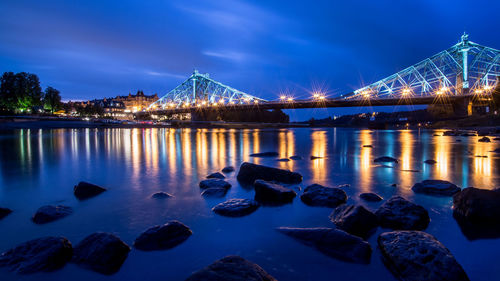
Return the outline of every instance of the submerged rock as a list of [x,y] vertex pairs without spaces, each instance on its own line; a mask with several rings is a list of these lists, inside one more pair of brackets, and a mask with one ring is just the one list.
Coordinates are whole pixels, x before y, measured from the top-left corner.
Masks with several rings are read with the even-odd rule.
[[348,205],[344,204],[334,209],[330,215],[330,219],[338,228],[343,230],[349,233],[366,239],[373,231],[378,225],[378,220],[377,216],[367,209],[360,205]]
[[236,169],[232,166],[226,166],[228,167],[224,167],[222,170],[223,173],[229,173],[234,171]]
[[113,234],[98,232],[90,235],[83,239],[74,249],[74,253],[73,262],[81,266],[103,274],[109,275],[117,272],[127,257],[130,250],[130,247],[119,238]]
[[7,208],[0,207],[0,219],[2,219],[11,213],[12,213],[12,210]]
[[72,208],[68,206],[58,205],[57,206],[51,205],[46,205],[48,206],[43,206],[39,208],[33,216],[32,219],[34,223],[38,224],[42,224],[54,221],[65,217],[69,215],[73,212]]
[[256,180],[254,183],[255,195],[255,199],[260,202],[281,203],[285,203],[292,202],[296,196],[296,192],[290,189],[278,184],[261,180]]
[[424,163],[433,165],[434,164],[438,163],[437,162],[436,160],[428,159],[429,160],[425,160]]
[[347,262],[368,264],[370,260],[372,250],[370,245],[359,237],[349,234],[348,233],[338,229],[318,227],[320,228],[302,228],[280,227],[276,229],[282,233],[293,238],[306,245],[314,248],[326,255]]
[[339,188],[328,187],[317,184],[313,184],[304,188],[304,193],[300,196],[301,200],[306,204],[310,206],[320,206],[334,208],[341,204],[345,203],[347,201],[347,197],[346,192]]
[[477,141],[479,142],[491,142],[491,140],[487,137],[486,136],[482,137],[482,138]]
[[379,224],[383,227],[401,230],[423,230],[428,226],[430,219],[427,210],[421,206],[413,203],[400,196],[394,196],[382,204],[380,207],[375,213],[379,219]]
[[282,158],[280,159],[275,160],[281,162],[287,162],[291,160],[287,158]]
[[150,197],[157,199],[164,199],[171,198],[174,196],[166,192],[157,192],[155,193]]
[[290,156],[289,159],[294,160],[303,160],[303,157],[295,155],[294,156]]
[[239,280],[243,281],[275,281],[277,280],[266,272],[266,271],[256,264],[237,256],[227,256],[196,272],[186,279],[186,281],[235,281]]
[[249,155],[252,157],[275,157],[279,156],[279,153],[277,152],[263,152],[259,153],[255,153]]
[[374,162],[378,163],[381,162],[391,162],[398,163],[398,160],[395,158],[387,156],[381,156],[383,157],[379,157],[375,159],[374,158]]
[[361,147],[369,148],[373,148],[373,146],[371,145],[364,145]]
[[472,187],[468,187],[457,193],[453,197],[453,214],[465,236],[469,239],[492,238],[496,238],[500,237],[500,189],[490,190],[480,189]]
[[362,199],[366,201],[373,202],[378,202],[383,200],[384,199],[380,196],[374,193],[370,193],[372,192],[368,193],[362,193],[358,196]]
[[250,183],[254,183],[258,179],[269,181],[274,181],[293,184],[294,183],[300,183],[302,180],[302,176],[298,173],[276,168],[244,162],[240,167],[237,177],[239,181]]
[[234,217],[239,217],[251,214],[256,210],[257,210],[260,205],[259,203],[253,200],[249,199],[230,199],[217,205],[212,209],[215,213],[223,216]]
[[106,191],[106,189],[102,187],[90,183],[84,182],[83,181],[78,183],[79,184],[74,187],[74,194],[77,198],[81,200],[90,198],[95,196],[105,191]]
[[231,186],[231,184],[223,180],[219,179],[206,179],[208,180],[204,180],[199,183],[199,187],[202,189],[215,188],[220,188],[229,189]]
[[425,180],[420,183],[413,184],[412,190],[416,193],[421,193],[425,194],[434,195],[451,196],[461,190],[461,188],[450,182],[442,180]]
[[448,249],[433,236],[424,232],[418,231],[395,231],[383,233],[378,237],[378,244],[382,253],[384,262],[397,278],[410,281],[433,280],[468,281],[469,279],[463,269]]
[[209,188],[204,190],[201,194],[201,196],[206,197],[219,197],[217,198],[223,197],[225,196],[228,190],[229,189],[216,187],[214,188]]
[[310,160],[320,159],[324,157],[318,156],[310,156]]
[[180,222],[176,221],[170,221],[163,225],[159,226],[155,226],[148,229],[144,232],[137,238],[134,243],[134,247],[140,250],[147,251],[170,249],[180,244],[189,238],[192,234],[190,228]]
[[44,237],[31,240],[18,245],[18,246],[5,252],[0,255],[0,267],[7,267],[13,271],[24,274],[39,272],[53,271],[62,267],[71,259],[73,251],[70,241],[63,237]]
[[206,178],[211,179],[211,178],[220,179],[225,179],[225,177],[222,173],[218,172],[214,172],[216,173],[209,174]]

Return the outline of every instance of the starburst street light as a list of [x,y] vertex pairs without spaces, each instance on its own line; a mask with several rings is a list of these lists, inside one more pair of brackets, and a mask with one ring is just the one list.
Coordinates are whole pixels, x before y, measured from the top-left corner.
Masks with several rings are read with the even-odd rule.
[[285,100],[286,98],[286,96],[285,95],[281,95],[280,98],[280,100]]
[[409,90],[411,89],[406,88],[404,90],[403,88],[402,95],[404,96],[409,95],[411,91]]

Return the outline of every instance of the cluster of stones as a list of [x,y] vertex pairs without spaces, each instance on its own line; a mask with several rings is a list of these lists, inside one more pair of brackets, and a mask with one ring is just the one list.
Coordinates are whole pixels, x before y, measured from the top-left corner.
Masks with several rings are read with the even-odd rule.
[[[348,196],[342,188],[347,186],[331,187],[313,184],[306,187],[300,196],[301,201],[308,206],[333,208],[329,218],[335,227],[300,228],[296,227],[278,227],[278,231],[330,257],[348,262],[366,264],[371,260],[372,246],[366,240],[380,227],[392,230],[380,234],[377,240],[384,262],[397,278],[404,280],[469,280],[465,272],[448,249],[433,236],[424,232],[430,222],[429,214],[425,208],[396,195],[383,202],[374,213],[361,204],[347,204]],[[43,237],[26,242],[0,255],[0,266],[4,266],[21,273],[29,273],[55,270],[70,262],[103,274],[112,274],[117,272],[127,257],[131,248],[114,234],[97,232],[88,236],[75,246],[64,237]],[[500,237],[500,190],[484,190],[471,187],[463,189],[449,182],[440,180],[425,180],[412,186],[413,193],[435,196],[453,196],[453,214],[468,239]],[[213,206],[213,212],[222,216],[239,217],[251,214],[263,205],[279,205],[291,203],[298,194],[288,186],[303,182],[300,173],[245,162],[240,167],[237,176],[239,182],[253,185],[255,193],[254,199],[242,198],[231,199]],[[259,266],[238,256],[228,256],[213,263],[190,276],[187,280],[277,280]],[[165,224],[149,228],[136,238],[133,245],[137,249],[143,251],[165,250],[173,248],[187,240],[193,234],[189,227],[177,221],[170,221]],[[215,172],[199,183],[203,196],[224,197],[231,186],[225,179],[224,174]],[[42,206],[32,218],[35,223],[47,223],[70,215],[73,211],[69,206]],[[81,181],[74,189],[75,197],[84,200],[102,193],[107,189]],[[358,196],[364,201],[374,204],[385,199],[374,193],[363,193]],[[393,158],[384,156],[376,159],[376,162],[398,162]],[[154,193],[153,198],[171,198],[170,194],[163,192]],[[12,212],[8,209],[0,208],[0,219]],[[234,171],[234,167],[225,167],[221,172],[229,173]],[[267,153],[256,157],[269,157],[272,153]]]
[[[131,248],[117,236],[111,233],[97,232],[89,235],[73,247],[72,243],[64,237],[43,237],[24,242],[0,255],[0,267],[5,267],[22,274],[53,271],[63,267],[68,261],[88,269],[107,275],[116,273],[125,261]],[[163,250],[172,248],[180,244],[189,238],[193,232],[187,226],[177,221],[170,221],[163,225],[151,227],[145,231],[135,240],[134,245],[136,249],[144,251]],[[32,218],[33,222],[40,224],[48,223],[70,215],[72,211],[71,207],[60,205],[56,206],[48,205],[39,208]],[[74,189],[74,195],[80,200],[89,199],[107,190],[105,188],[85,182],[80,182]],[[173,197],[166,192],[154,193],[153,198],[167,198]],[[0,208],[0,218],[4,217],[13,211],[5,208]]]

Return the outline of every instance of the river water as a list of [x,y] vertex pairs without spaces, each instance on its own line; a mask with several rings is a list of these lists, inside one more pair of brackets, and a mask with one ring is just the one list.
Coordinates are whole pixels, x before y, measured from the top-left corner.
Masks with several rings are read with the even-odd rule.
[[[432,221],[426,231],[437,237],[454,255],[472,280],[500,280],[499,253],[500,239],[467,240],[452,217],[452,198],[417,195],[410,190],[413,184],[425,179],[449,180],[462,187],[472,186],[488,189],[500,187],[500,155],[489,152],[500,147],[500,142],[482,143],[475,137],[433,136],[442,131],[410,130],[389,130],[379,131],[331,128],[321,129],[298,128],[277,130],[197,129],[31,129],[5,131],[0,134],[0,206],[11,208],[15,212],[0,221],[0,251],[4,251],[24,241],[48,235],[66,236],[74,245],[95,231],[113,232],[130,245],[141,232],[148,228],[174,219],[183,222],[193,230],[193,235],[181,245],[166,251],[144,252],[133,249],[118,273],[106,276],[68,264],[59,271],[22,276],[0,267],[0,280],[182,280],[195,271],[226,255],[235,254],[257,263],[279,280],[396,280],[381,262],[375,239],[385,230],[380,228],[368,240],[374,251],[369,265],[350,264],[328,257],[277,232],[274,228],[282,226],[307,227],[334,227],[328,217],[332,209],[306,206],[297,196],[293,203],[278,207],[262,207],[252,214],[241,218],[220,217],[211,212],[211,208],[225,199],[205,199],[200,196],[199,182],[207,175],[229,165],[237,167],[246,161],[297,171],[303,175],[302,188],[313,183],[331,186],[350,184],[345,190],[351,203],[359,202],[374,211],[382,203],[364,203],[357,196],[363,192],[375,192],[385,198],[398,194],[425,207],[429,212]],[[29,220],[38,207],[49,204],[61,204],[73,207],[74,213],[66,218],[38,226]],[[108,187],[108,191],[92,199],[79,201],[73,196],[73,186],[82,180]],[[236,182],[236,172],[228,175],[228,180],[233,186],[225,198],[253,198],[254,191]],[[277,151],[281,158],[296,155],[304,156],[304,160],[279,162],[274,158],[251,158],[251,152]],[[401,160],[393,167],[384,167],[373,162],[374,158],[386,155]],[[149,197],[156,191],[167,191],[176,197],[165,200],[156,200]],[[436,165],[423,164],[426,159],[436,159]],[[310,155],[323,157],[310,161]]]

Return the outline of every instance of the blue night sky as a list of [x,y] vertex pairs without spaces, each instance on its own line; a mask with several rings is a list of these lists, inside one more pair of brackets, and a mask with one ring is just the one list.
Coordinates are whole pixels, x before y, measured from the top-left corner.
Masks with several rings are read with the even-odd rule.
[[[217,80],[243,91],[267,99],[276,99],[281,92],[289,92],[298,98],[306,98],[313,88],[326,90],[332,96],[350,92],[369,82],[374,82],[451,46],[457,42],[464,31],[470,34],[470,41],[500,49],[498,13],[500,9],[500,1],[423,0],[419,1],[274,1],[231,1],[227,0],[207,1],[181,1],[173,0],[125,1],[1,0],[0,5],[0,71],[25,71],[39,74],[43,87],[52,86],[60,90],[64,100],[83,100],[135,93],[139,88],[147,94],[157,93],[163,95],[187,78],[195,68]],[[292,119],[303,119],[312,116],[319,118],[334,114],[358,113],[368,109],[352,109],[306,110],[291,113]]]

